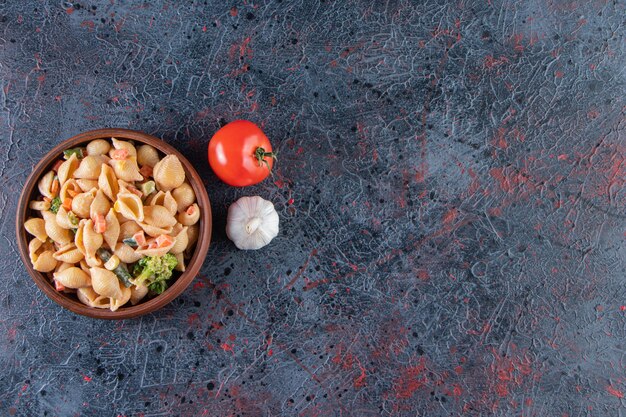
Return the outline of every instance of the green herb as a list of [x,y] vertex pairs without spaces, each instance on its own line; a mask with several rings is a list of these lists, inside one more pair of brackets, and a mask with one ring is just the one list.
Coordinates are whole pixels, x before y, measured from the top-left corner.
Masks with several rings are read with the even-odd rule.
[[76,148],[72,148],[68,149],[63,152],[64,158],[66,160],[70,158],[72,154],[75,154],[78,159],[82,159],[84,157],[84,153],[83,148],[78,147]]
[[55,214],[57,213],[62,203],[61,199],[59,197],[55,197],[51,202],[50,208],[49,210]]

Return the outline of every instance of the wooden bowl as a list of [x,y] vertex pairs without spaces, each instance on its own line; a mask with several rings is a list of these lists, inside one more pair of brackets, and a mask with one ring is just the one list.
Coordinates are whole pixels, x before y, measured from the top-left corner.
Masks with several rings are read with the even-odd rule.
[[[36,165],[27,180],[19,199],[16,217],[16,236],[21,257],[26,269],[38,287],[51,299],[63,307],[75,313],[90,317],[102,319],[123,319],[136,317],[156,311],[170,302],[187,288],[199,271],[206,256],[210,242],[212,227],[212,216],[209,198],[201,179],[193,167],[181,153],[160,139],[141,132],[125,129],[108,128],[84,132],[62,142],[45,155],[41,161]],[[45,274],[34,270],[29,257],[28,244],[29,236],[22,225],[31,213],[29,202],[38,196],[37,184],[42,175],[49,170],[60,157],[65,149],[83,145],[94,139],[109,139],[112,137],[132,140],[137,143],[149,144],[165,155],[175,154],[183,165],[187,178],[195,193],[197,202],[201,211],[201,218],[199,222],[199,234],[194,253],[187,265],[185,270],[165,292],[140,304],[121,307],[115,312],[109,310],[90,307],[80,302],[75,295],[58,292]]]

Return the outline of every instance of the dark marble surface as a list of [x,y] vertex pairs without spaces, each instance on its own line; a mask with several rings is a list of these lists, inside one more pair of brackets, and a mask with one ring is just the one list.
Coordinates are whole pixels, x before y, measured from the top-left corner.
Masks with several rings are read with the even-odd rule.
[[[87,1],[81,2],[0,0],[0,182],[2,282],[0,289],[0,416],[458,416],[624,416],[626,385],[625,190],[624,3],[620,1],[268,1]],[[47,300],[24,272],[13,237],[16,197],[33,164],[57,142],[82,131],[108,126],[144,130],[178,147],[196,166],[206,182],[215,217],[215,236],[200,275],[182,296],[157,313],[134,320],[106,322],[75,316]],[[206,142],[223,122],[243,117],[261,124],[280,154],[274,178],[254,187],[236,190],[219,182],[206,165]],[[224,234],[227,206],[242,195],[260,195],[276,204],[282,231],[269,247],[256,252],[239,252]]]

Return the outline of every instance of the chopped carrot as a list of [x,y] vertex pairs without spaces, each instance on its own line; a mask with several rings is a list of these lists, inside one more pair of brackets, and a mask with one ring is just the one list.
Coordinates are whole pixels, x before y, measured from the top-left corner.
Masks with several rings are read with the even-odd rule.
[[79,194],[77,191],[71,189],[67,189],[67,193],[72,197],[74,197]]
[[65,289],[65,288],[62,284],[55,280],[54,279],[55,289],[58,291],[64,291]]
[[59,168],[65,161],[62,159],[58,160],[57,160],[52,168],[53,171],[57,172]]
[[106,223],[105,216],[101,214],[96,214],[94,217],[94,231],[97,233],[104,233],[106,230]]
[[55,179],[52,183],[50,190],[50,192],[54,195],[56,195],[58,193],[60,186],[58,179]]
[[158,247],[158,242],[157,244],[156,240],[152,239],[148,245],[148,249],[154,249]]
[[153,168],[148,165],[143,165],[139,171],[144,178],[147,178],[152,176],[153,174]]
[[68,211],[71,210],[72,198],[66,198],[63,200],[62,207]]
[[48,197],[45,197],[44,195],[43,200],[46,202],[50,202],[53,200]]
[[133,235],[133,239],[136,241],[138,246],[142,246],[146,245],[146,240],[145,235],[143,230],[141,230]]
[[128,156],[128,150],[126,149],[116,149],[111,152],[111,158],[115,160],[123,160],[127,158]]
[[186,210],[186,214],[190,215],[194,214],[195,210],[195,209],[194,205],[189,206]]
[[160,234],[156,239],[157,247],[160,248],[166,247],[172,244],[173,240],[172,236],[165,234]]

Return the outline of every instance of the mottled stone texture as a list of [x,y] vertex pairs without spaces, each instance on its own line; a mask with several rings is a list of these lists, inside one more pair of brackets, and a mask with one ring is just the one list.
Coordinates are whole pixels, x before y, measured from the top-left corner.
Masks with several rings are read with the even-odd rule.
[[[0,288],[0,416],[457,416],[625,416],[626,370],[624,360],[626,317],[625,254],[626,178],[624,2],[599,0],[361,1],[86,1],[82,2],[0,0],[0,182],[2,284]],[[205,179],[214,212],[214,239],[200,275],[182,296],[157,313],[134,320],[106,322],[75,316],[49,301],[33,284],[19,260],[13,232],[17,195],[33,164],[56,143],[81,131],[110,126],[140,129],[164,139],[185,153]],[[206,142],[221,124],[241,117],[261,124],[280,154],[274,177],[255,187],[236,189],[219,182],[206,164]],[[281,219],[281,233],[268,248],[254,252],[239,252],[224,234],[226,207],[242,195],[259,195],[274,202]]]

